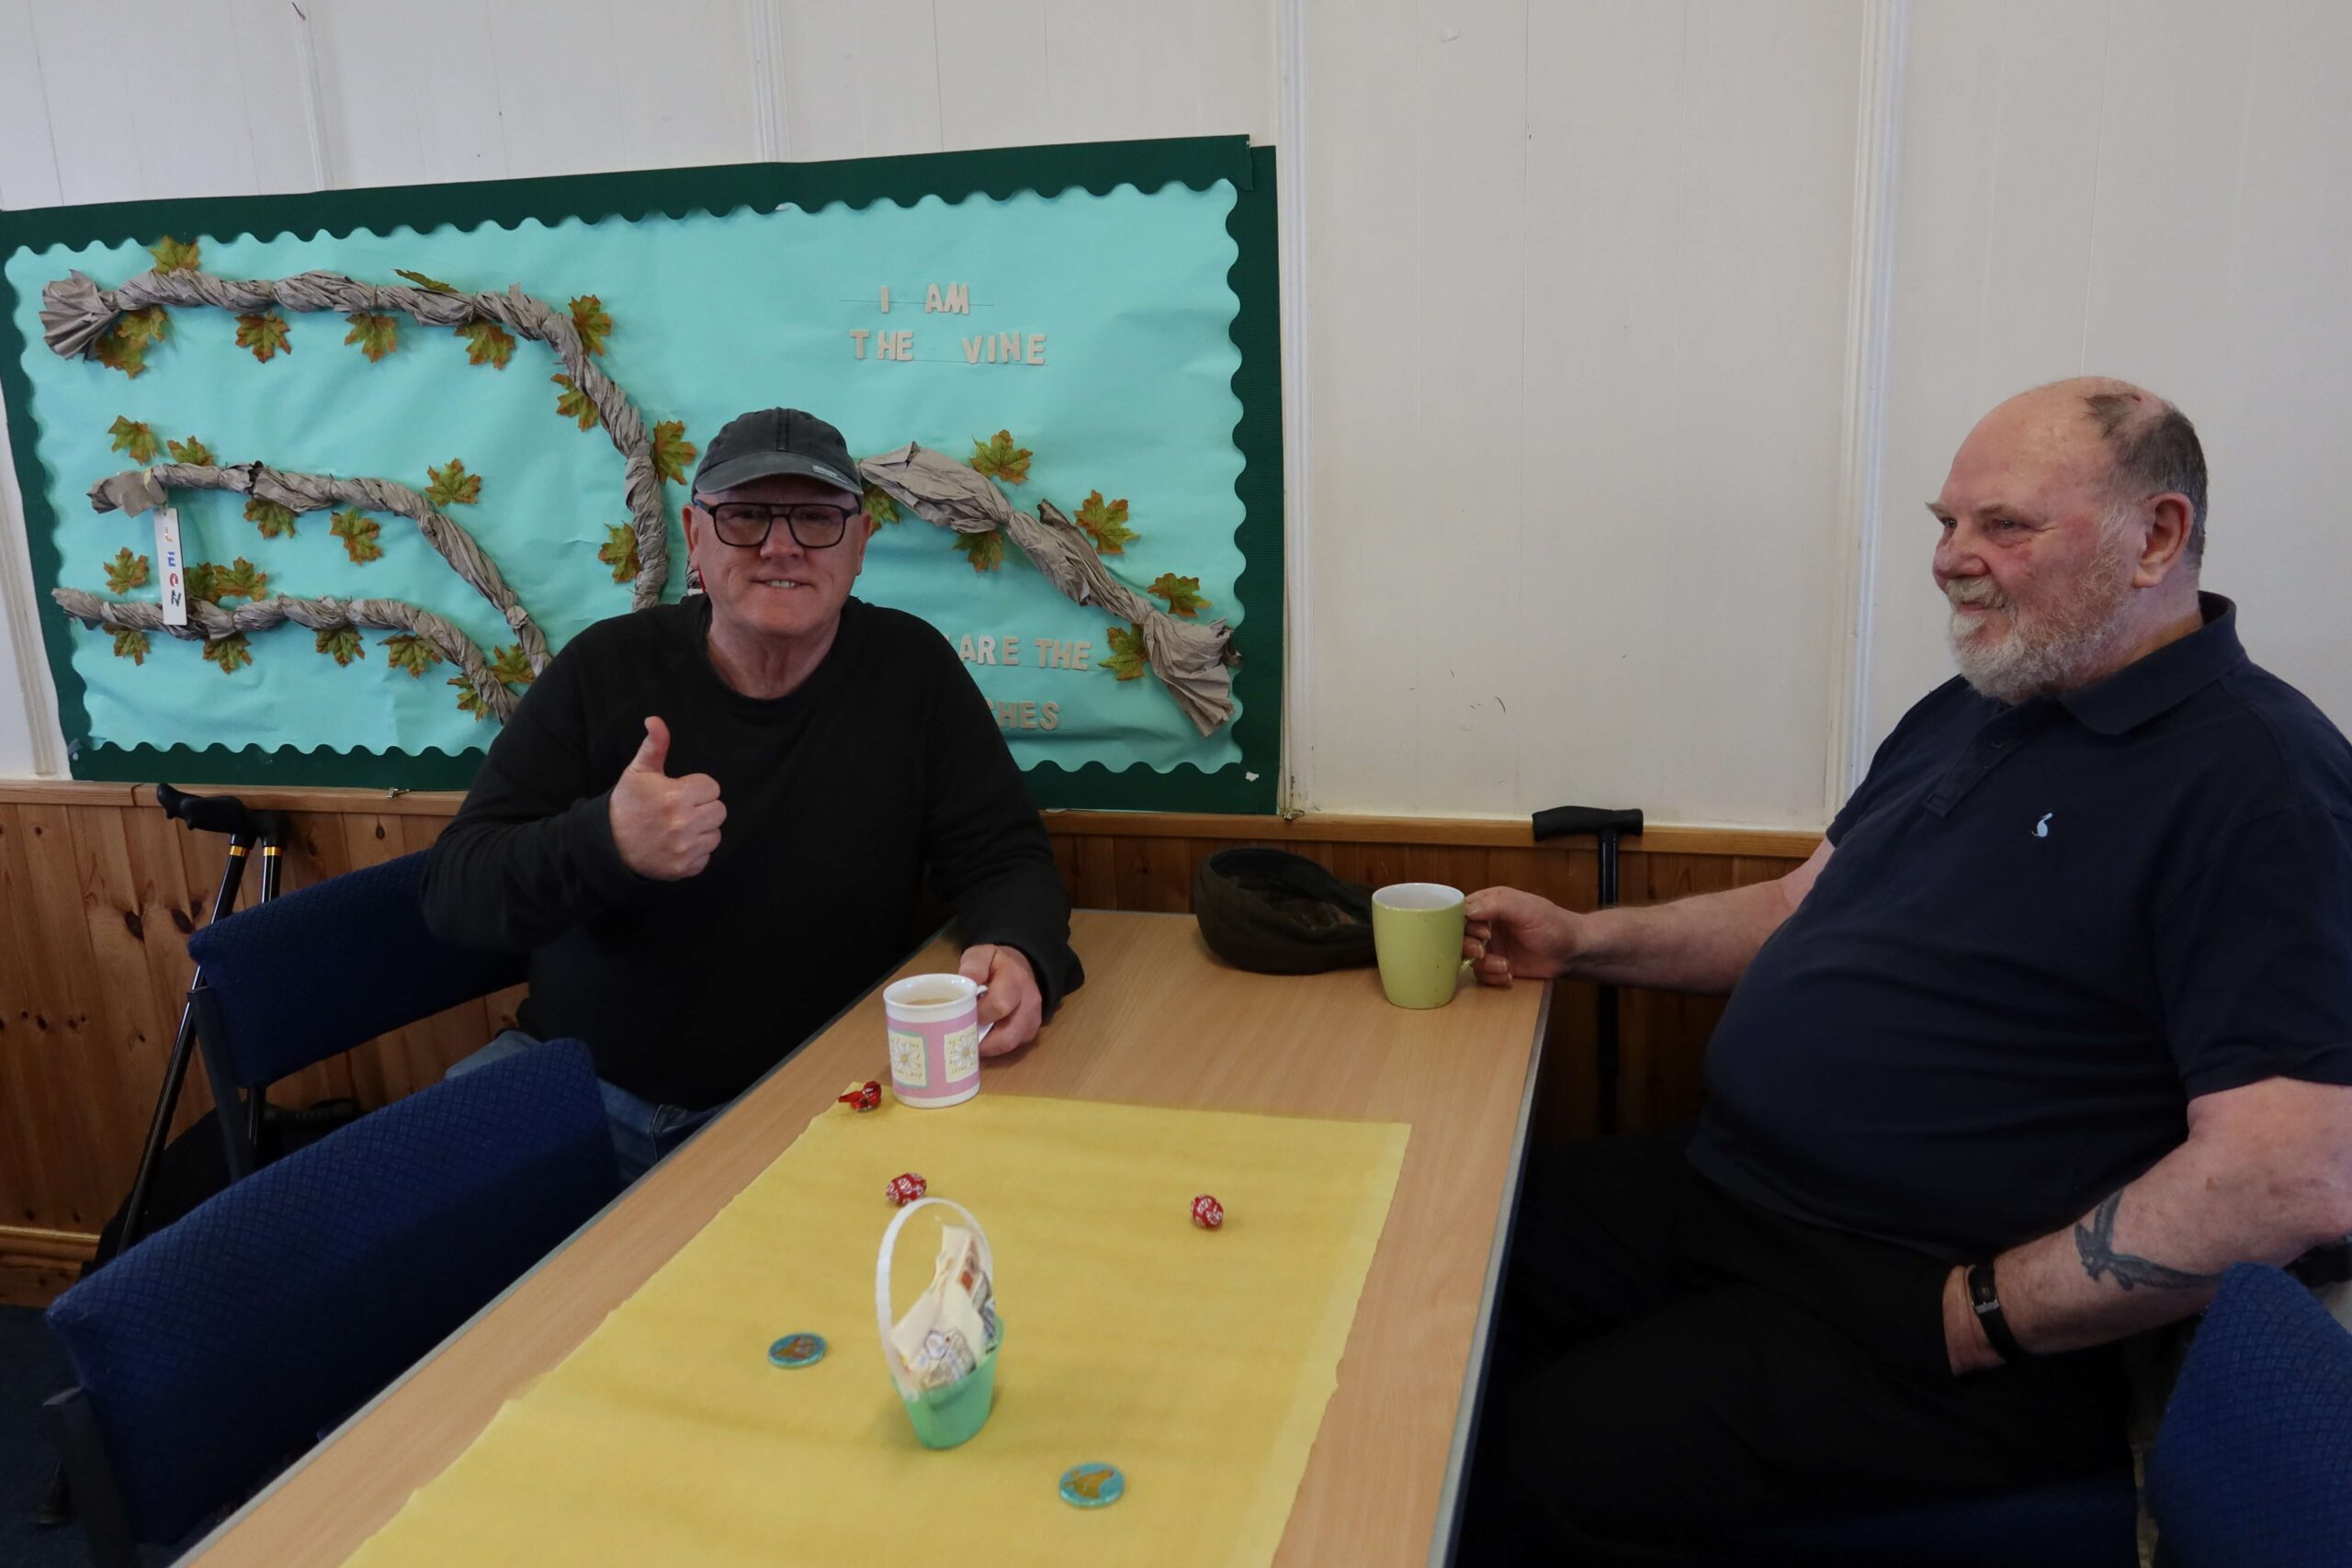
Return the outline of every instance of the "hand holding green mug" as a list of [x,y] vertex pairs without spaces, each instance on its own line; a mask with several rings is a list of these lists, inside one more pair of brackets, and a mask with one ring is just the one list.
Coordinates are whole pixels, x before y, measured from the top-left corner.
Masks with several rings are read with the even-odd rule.
[[1469,966],[1463,954],[1465,922],[1464,895],[1452,886],[1427,883],[1405,883],[1379,888],[1373,896],[1373,921],[1376,953],[1384,990],[1394,1006],[1416,1009],[1440,1008],[1452,1000],[1461,976]]

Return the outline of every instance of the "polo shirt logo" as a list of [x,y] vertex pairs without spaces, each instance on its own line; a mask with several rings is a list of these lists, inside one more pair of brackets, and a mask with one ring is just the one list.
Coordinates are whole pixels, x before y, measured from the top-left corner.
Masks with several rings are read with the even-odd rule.
[[2049,823],[2054,816],[2054,812],[2044,814],[2036,823],[2033,835],[2038,839],[2043,839],[2049,837]]

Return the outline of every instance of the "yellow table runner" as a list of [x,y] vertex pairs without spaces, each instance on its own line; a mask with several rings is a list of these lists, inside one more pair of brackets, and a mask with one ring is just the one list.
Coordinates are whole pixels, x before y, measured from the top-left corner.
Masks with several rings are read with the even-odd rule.
[[[593,1563],[1265,1563],[1277,1549],[1324,1410],[1404,1156],[1408,1127],[986,1095],[955,1110],[830,1110],[565,1360],[503,1409],[475,1443],[359,1551],[356,1564]],[[875,1251],[893,1212],[884,1184],[908,1169],[975,1213],[992,1244],[1004,1334],[989,1423],[962,1448],[932,1452],[917,1443],[886,1371],[874,1316]],[[898,1247],[895,1310],[903,1310],[930,1275],[937,1207],[913,1216]],[[1069,1466],[1101,1461],[1124,1470],[1125,1500],[1091,1512],[1062,1502],[1057,1483]],[[795,1330],[823,1334],[831,1353],[802,1371],[770,1367],[769,1343]],[[1189,1204],[1205,1191],[1226,1206],[1222,1230],[1197,1229]]]

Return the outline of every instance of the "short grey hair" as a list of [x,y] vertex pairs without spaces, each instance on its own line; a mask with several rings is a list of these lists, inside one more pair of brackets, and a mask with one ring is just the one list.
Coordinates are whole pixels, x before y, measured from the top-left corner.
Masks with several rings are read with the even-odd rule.
[[2114,388],[2087,394],[2084,400],[2086,412],[2098,428],[2110,457],[2110,489],[2119,502],[2127,504],[2149,495],[2174,492],[2184,495],[2191,504],[2191,529],[2184,554],[2192,568],[2200,562],[2204,551],[2208,491],[2207,465],[2194,424],[2175,405],[2152,394],[2116,382]]

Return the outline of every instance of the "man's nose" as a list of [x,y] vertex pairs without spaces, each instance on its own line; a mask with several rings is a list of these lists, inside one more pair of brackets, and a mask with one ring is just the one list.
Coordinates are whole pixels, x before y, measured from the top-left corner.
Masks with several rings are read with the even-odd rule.
[[1953,578],[1983,574],[1984,567],[1973,549],[1963,541],[1961,530],[1956,528],[1947,532],[1939,538],[1932,558],[1932,571],[1939,582]]

